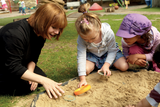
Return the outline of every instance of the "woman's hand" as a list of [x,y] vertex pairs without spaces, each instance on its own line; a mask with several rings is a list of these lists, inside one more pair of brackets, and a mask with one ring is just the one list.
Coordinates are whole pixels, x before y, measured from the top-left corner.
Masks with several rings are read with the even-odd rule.
[[54,96],[54,98],[58,98],[58,96],[63,96],[61,95],[65,92],[59,87],[62,83],[58,83],[48,78],[45,78],[45,80],[42,84],[43,86],[46,90],[47,94],[48,94],[49,98],[53,98],[51,97]]
[[28,81],[32,81],[33,85],[34,83],[33,82],[37,83],[42,84],[46,91],[50,99],[51,98],[52,98],[53,95],[55,98],[58,98],[58,96],[62,96],[63,95],[61,94],[65,92],[59,87],[62,83],[58,83],[48,78],[34,73],[29,71],[30,70],[26,70],[26,71],[21,77],[21,79]]
[[29,84],[31,84],[30,90],[33,91],[37,88],[38,84],[39,83],[29,81]]
[[105,62],[101,69],[97,71],[99,72],[98,73],[102,71],[104,72],[104,77],[107,73],[107,76],[110,76],[111,75],[111,71],[109,69],[110,64],[106,62]]

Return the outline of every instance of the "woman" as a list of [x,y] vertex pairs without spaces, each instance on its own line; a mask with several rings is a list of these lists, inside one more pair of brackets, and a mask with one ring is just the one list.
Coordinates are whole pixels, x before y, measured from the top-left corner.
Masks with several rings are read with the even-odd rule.
[[39,56],[42,48],[47,38],[49,40],[53,37],[58,40],[60,36],[67,24],[67,21],[65,13],[63,9],[59,5],[51,3],[49,3],[39,7],[28,19],[25,19],[11,23],[8,24],[0,29],[0,50],[1,48],[0,57],[1,55],[0,66],[1,70],[0,71],[0,83],[1,87],[0,90],[0,94],[11,94],[18,95],[25,94],[29,93],[37,88],[38,84],[40,84],[45,88],[47,93],[51,99],[53,95],[56,98],[62,95],[60,94],[65,92],[59,87],[61,84],[54,81],[46,77],[45,73],[37,66],[36,65]]

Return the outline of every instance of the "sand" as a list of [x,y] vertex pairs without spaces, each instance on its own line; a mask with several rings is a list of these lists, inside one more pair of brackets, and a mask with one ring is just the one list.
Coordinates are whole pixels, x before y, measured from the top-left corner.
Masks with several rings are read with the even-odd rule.
[[[141,99],[145,98],[148,94],[159,81],[160,79],[160,73],[158,73],[154,71],[148,71],[143,69],[138,72],[131,72],[133,71],[127,72],[129,71],[125,72],[115,71],[117,70],[112,71],[112,75],[108,78],[107,78],[96,73],[91,74],[86,77],[88,84],[92,85],[91,86],[91,89],[85,93],[81,94],[82,95],[75,96],[73,92],[77,89],[77,86],[79,82],[79,80],[77,77],[74,81],[73,79],[69,81],[67,85],[61,87],[65,92],[65,94],[61,97],[57,99],[50,99],[47,95],[46,93],[40,94],[38,99],[35,104],[36,107],[124,107],[129,104],[134,105],[138,103]],[[65,98],[71,95],[70,100],[75,100],[73,101],[67,101]]]

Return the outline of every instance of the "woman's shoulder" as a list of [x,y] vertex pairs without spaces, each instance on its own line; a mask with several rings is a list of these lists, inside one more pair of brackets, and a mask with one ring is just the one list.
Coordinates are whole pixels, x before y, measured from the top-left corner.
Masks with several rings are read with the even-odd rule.
[[25,19],[22,20],[10,23],[6,25],[2,28],[0,32],[2,36],[3,35],[8,35],[13,36],[19,38],[20,38],[22,37],[18,35],[26,35],[30,33],[30,29],[29,24],[28,25]]

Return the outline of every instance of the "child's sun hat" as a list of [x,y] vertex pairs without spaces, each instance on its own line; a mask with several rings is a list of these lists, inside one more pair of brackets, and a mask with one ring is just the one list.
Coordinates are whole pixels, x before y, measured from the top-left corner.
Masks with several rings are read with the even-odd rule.
[[152,24],[151,22],[147,17],[140,14],[132,13],[133,14],[129,14],[125,16],[121,24],[119,29],[116,34],[118,36],[124,38],[131,38],[136,36],[137,35],[141,36],[149,31],[150,31]]

